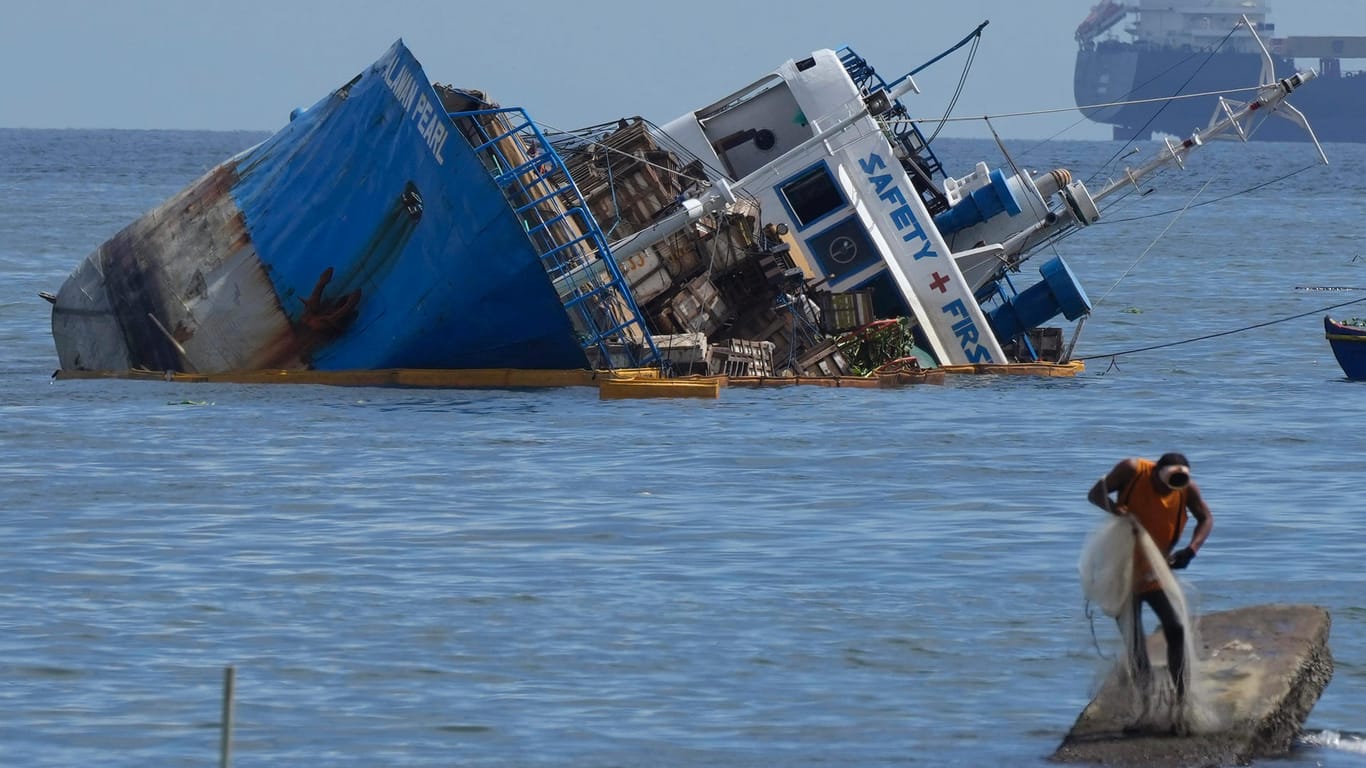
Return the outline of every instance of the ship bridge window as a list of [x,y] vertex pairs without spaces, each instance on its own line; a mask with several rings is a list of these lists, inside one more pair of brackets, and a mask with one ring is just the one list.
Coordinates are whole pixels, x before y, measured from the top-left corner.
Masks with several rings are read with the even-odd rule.
[[804,171],[794,178],[782,184],[778,188],[780,198],[799,227],[803,229],[846,205],[845,199],[826,164],[822,162]]

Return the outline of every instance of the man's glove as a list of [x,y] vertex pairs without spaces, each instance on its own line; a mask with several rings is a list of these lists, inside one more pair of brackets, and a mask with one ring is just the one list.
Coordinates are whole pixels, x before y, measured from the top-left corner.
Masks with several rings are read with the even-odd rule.
[[1176,552],[1170,556],[1169,561],[1170,567],[1174,570],[1178,570],[1186,568],[1197,553],[1188,546]]

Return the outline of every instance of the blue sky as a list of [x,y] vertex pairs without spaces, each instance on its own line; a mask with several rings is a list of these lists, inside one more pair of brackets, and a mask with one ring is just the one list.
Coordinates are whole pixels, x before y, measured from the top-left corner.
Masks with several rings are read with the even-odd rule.
[[[1072,107],[1073,32],[1095,0],[835,1],[685,0],[681,2],[614,1],[473,3],[463,0],[326,0],[42,0],[7,0],[0,16],[0,71],[5,72],[0,127],[87,128],[277,129],[295,106],[309,106],[376,60],[394,40],[402,37],[434,80],[484,91],[502,104],[523,106],[540,122],[554,128],[573,128],[637,114],[661,122],[722,97],[779,65],[818,48],[850,45],[891,79],[935,56],[984,21],[991,21],[954,115],[994,115],[1040,110],[1066,110],[1055,114],[992,120],[1002,137],[1105,139],[1109,129],[1086,122]],[[1271,13],[1279,34],[1366,33],[1366,0],[1275,0]],[[967,57],[962,51],[916,77],[923,93],[905,100],[913,116],[938,117],[949,103]],[[981,121],[949,125],[944,135],[989,136]]]

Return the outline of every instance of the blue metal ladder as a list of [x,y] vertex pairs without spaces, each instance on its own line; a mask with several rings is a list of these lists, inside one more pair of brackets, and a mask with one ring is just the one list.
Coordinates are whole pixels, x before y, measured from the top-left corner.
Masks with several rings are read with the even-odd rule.
[[457,124],[478,132],[471,144],[521,220],[528,236],[540,255],[541,263],[557,292],[588,360],[599,368],[643,367],[659,363],[661,356],[600,229],[562,160],[522,108],[498,108],[448,113]]

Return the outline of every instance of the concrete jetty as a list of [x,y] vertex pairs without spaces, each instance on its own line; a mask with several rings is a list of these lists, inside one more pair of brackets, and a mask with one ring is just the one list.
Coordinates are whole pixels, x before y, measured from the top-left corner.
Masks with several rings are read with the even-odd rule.
[[[1061,762],[1148,768],[1239,765],[1258,757],[1282,755],[1288,752],[1334,671],[1328,640],[1331,621],[1328,611],[1315,605],[1260,605],[1211,614],[1198,619],[1198,678],[1202,680],[1202,700],[1214,723],[1206,730],[1185,735],[1147,733],[1125,734],[1132,709],[1120,671],[1116,669],[1082,713],[1052,759]],[[1154,674],[1167,674],[1157,661],[1165,658],[1165,645],[1159,630],[1148,637],[1149,655],[1154,661]]]

